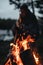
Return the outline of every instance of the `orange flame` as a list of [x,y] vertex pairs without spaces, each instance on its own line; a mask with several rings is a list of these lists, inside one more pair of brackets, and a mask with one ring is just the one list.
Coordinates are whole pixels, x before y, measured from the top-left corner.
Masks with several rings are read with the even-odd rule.
[[9,58],[5,65],[12,65],[10,58]]
[[[30,43],[31,41],[31,43],[35,41],[29,34],[25,40],[22,35],[22,40],[20,41],[19,37],[16,42],[16,45],[12,43],[9,45],[12,46],[11,53],[12,56],[14,57],[13,62],[16,62],[17,64],[18,65],[23,65],[23,63],[20,57],[20,52],[25,50],[30,49],[30,47],[28,43]],[[8,65],[7,63],[6,65]]]
[[40,65],[39,56],[38,52],[37,55],[34,51],[33,53],[33,56],[37,65]]
[[12,46],[13,44],[13,49],[11,53],[12,54],[14,58],[13,61],[17,63],[17,65],[23,65],[22,61],[20,57],[20,50],[18,46],[11,43]]
[[19,37],[16,42],[16,43],[19,47],[21,50],[23,47],[23,51],[24,50],[30,49],[30,47],[28,43],[31,42],[31,43],[35,41],[33,38],[32,39],[30,35],[28,35],[26,39],[23,39],[23,36],[21,41],[20,42]]

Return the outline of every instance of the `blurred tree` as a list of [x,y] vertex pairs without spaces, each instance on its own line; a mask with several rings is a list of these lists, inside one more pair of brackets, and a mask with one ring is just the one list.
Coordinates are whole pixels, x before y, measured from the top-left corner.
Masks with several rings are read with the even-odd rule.
[[19,1],[21,0],[9,0],[10,4],[12,5],[13,4],[17,6],[18,9],[20,6],[20,2]]
[[33,14],[35,13],[34,7],[34,5],[37,9],[38,7],[43,14],[42,10],[43,12],[42,8],[43,10],[43,5],[42,7],[43,3],[43,0],[9,0],[10,4],[14,4],[16,9],[19,8],[20,8],[20,6],[24,3],[25,3],[29,6],[31,6]]
[[26,3],[29,7],[31,4],[32,8],[34,14],[34,11],[33,0],[9,0],[11,6],[11,4],[14,4],[16,8],[20,8],[20,6],[24,3]]
[[38,9],[39,7],[39,13],[42,14],[43,14],[43,0],[34,0],[34,6]]

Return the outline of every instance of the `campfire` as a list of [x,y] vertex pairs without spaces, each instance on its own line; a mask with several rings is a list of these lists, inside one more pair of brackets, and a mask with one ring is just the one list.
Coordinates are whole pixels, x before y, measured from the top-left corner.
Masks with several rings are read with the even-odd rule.
[[[30,36],[32,35],[28,35],[25,40],[22,35],[21,39],[22,37],[22,39],[21,41],[19,37],[16,41],[16,44],[12,43],[10,43],[11,50],[10,54],[12,54],[10,55],[14,57],[13,58],[11,62],[11,58],[9,58],[7,62],[6,61],[5,65],[12,65],[12,62],[15,63],[17,64],[15,65],[24,65],[24,64],[21,58],[20,54],[24,52],[25,51],[30,49],[32,53],[32,55],[34,59],[33,61],[35,61],[35,65],[42,65],[38,63],[40,62],[39,59],[39,55],[35,52],[37,51],[33,51],[31,48],[30,44],[34,44],[35,40],[35,39]],[[26,64],[29,65],[31,64]],[[29,60],[28,59],[28,61],[29,61]]]

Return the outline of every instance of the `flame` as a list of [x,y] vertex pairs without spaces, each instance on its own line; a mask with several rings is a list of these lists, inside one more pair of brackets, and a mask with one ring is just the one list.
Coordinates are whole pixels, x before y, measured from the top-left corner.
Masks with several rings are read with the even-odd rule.
[[23,47],[23,51],[24,50],[30,49],[30,47],[28,43],[31,42],[31,43],[35,41],[29,34],[26,39],[23,39],[23,36],[21,41],[20,42],[19,37],[16,42],[16,43],[19,47],[21,50]]
[[[18,38],[16,42],[16,44],[11,43],[10,46],[12,47],[11,50],[11,54],[13,57],[13,62],[17,63],[17,65],[23,65],[23,63],[20,57],[20,53],[23,51],[28,50],[26,49],[30,49],[30,47],[28,43],[30,43],[31,41],[31,43],[35,41],[29,34],[26,38],[25,40],[22,35],[21,39],[22,37],[22,40],[21,40]],[[4,64],[7,65],[9,64]],[[10,60],[10,62],[11,62],[11,61]]]
[[9,58],[5,65],[12,65],[10,58]]
[[[22,61],[20,57],[20,50],[18,46],[13,44],[13,48],[14,48],[11,53],[12,54],[14,58],[13,61],[17,63],[17,65],[23,65]],[[11,43],[11,45],[12,45],[12,44]]]
[[37,65],[40,65],[39,56],[39,55],[34,52],[33,51],[33,56]]

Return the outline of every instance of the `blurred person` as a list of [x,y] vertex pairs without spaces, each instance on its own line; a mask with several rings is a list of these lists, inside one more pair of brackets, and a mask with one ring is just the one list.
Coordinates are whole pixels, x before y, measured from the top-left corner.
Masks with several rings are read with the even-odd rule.
[[22,33],[22,30],[26,32],[28,32],[28,34],[30,34],[37,40],[39,37],[39,27],[38,22],[34,14],[29,11],[31,10],[29,10],[27,5],[24,3],[20,8],[20,15],[18,21],[16,22],[14,27],[12,28],[13,32],[15,38],[17,38],[17,34]]

